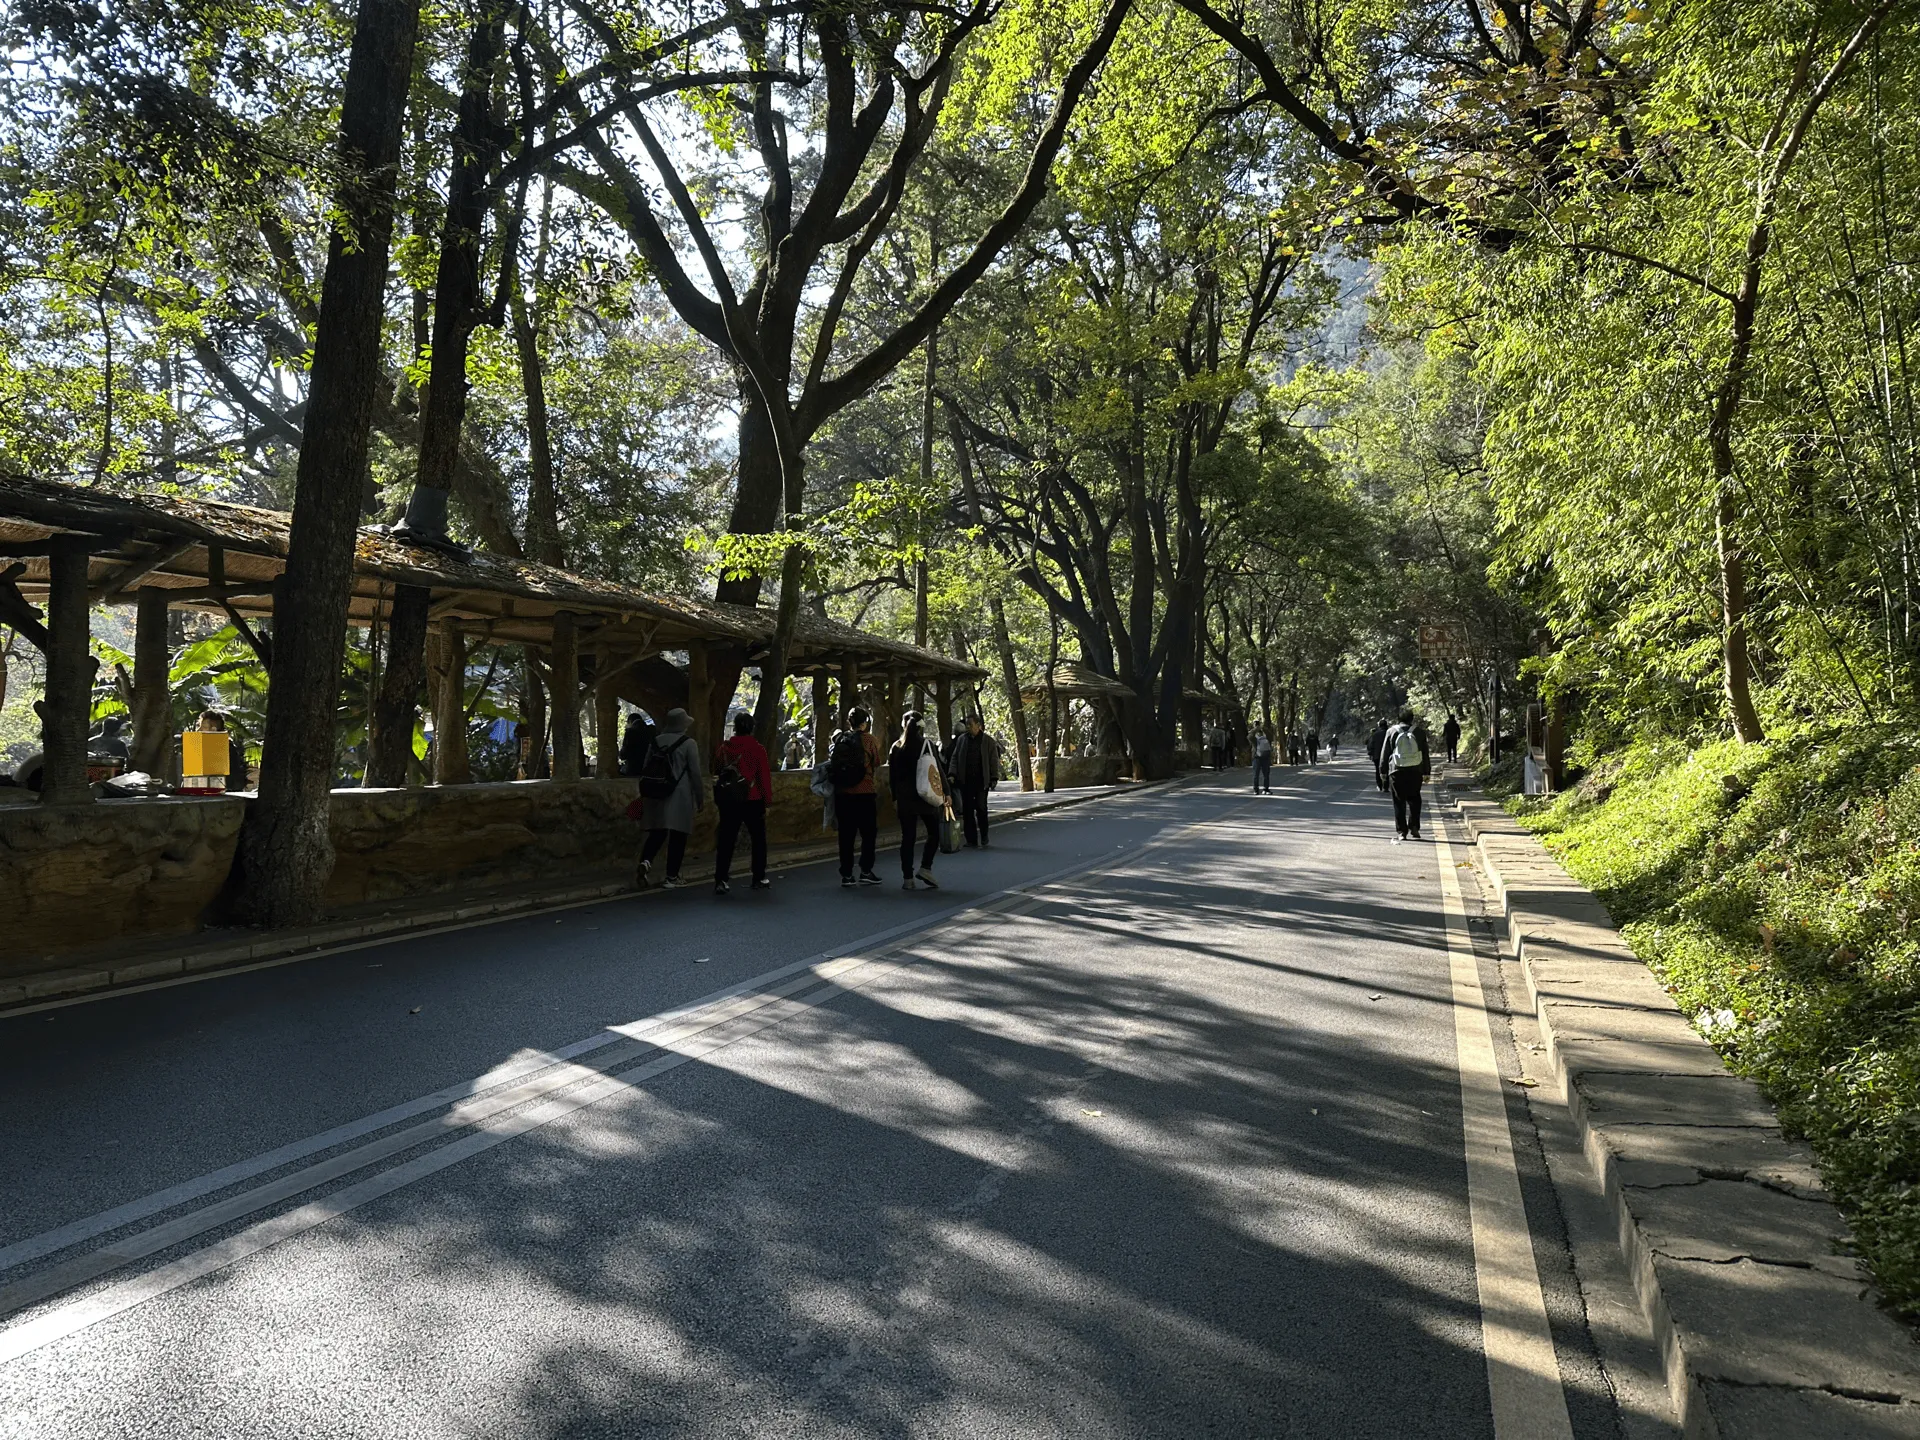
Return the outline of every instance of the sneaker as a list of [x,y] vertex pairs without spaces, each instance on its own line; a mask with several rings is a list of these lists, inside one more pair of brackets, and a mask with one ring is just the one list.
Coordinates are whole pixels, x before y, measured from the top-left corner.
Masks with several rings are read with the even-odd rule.
[[856,882],[852,876],[843,876],[840,883],[842,888],[855,888]]
[[917,873],[917,877],[921,884],[930,889],[936,889],[940,888],[929,868],[922,867]]
[[770,878],[763,876],[752,881],[750,889],[757,891],[767,890],[772,888],[772,883]]
[[725,895],[730,893],[730,882],[726,879],[717,879],[715,883],[714,890],[717,895]]
[[903,880],[901,889],[908,891],[912,891],[916,888],[913,876],[907,876]]
[[684,886],[686,882],[679,876],[675,875],[668,875],[663,882],[663,888],[680,888]]
[[1420,830],[1416,828],[1410,832],[1411,839],[1418,841],[1424,839]]
[[858,883],[862,885],[878,885],[882,883],[881,878],[871,869],[861,871]]
[[638,864],[636,872],[636,882],[638,887],[645,888],[650,884],[651,870],[651,863],[643,859]]

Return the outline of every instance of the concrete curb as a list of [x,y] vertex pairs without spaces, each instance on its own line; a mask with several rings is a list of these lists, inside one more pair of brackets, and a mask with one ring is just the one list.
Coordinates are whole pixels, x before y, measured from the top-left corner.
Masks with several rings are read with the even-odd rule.
[[[568,908],[642,894],[626,879],[556,889],[456,900],[415,910],[329,922],[297,929],[267,932],[231,932],[230,940],[196,936],[173,952],[149,953],[120,964],[101,963],[0,980],[0,1017],[45,1004],[128,989],[196,974],[300,959],[388,939],[443,932],[514,915]],[[1124,795],[1136,795],[1178,783],[1178,778],[1067,796],[993,817],[994,825]],[[769,869],[782,870],[838,857],[838,840],[789,848],[771,855]]]
[[1784,1137],[1773,1109],[1750,1081],[1732,1075],[1614,928],[1603,906],[1497,803],[1469,793],[1457,778],[1443,783],[1442,796],[1462,820],[1493,893],[1504,962],[1516,964],[1573,1119],[1615,1215],[1622,1252],[1662,1354],[1670,1391],[1685,1435],[1705,1440],[1838,1440],[1842,1437],[1920,1437],[1920,1354],[1909,1331],[1884,1312],[1861,1266],[1846,1254],[1848,1229],[1822,1187],[1809,1148]]

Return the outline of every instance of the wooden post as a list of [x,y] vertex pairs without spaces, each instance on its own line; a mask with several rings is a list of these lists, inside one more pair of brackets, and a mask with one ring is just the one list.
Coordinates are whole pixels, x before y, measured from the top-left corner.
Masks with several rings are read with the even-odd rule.
[[42,722],[43,765],[40,803],[50,805],[90,804],[94,798],[87,781],[86,764],[93,678],[97,663],[90,653],[88,575],[89,555],[83,541],[56,536],[50,549],[44,698],[35,705]]
[[951,739],[954,733],[951,677],[943,674],[935,681],[935,698],[937,721],[940,739],[944,742]]
[[832,712],[829,678],[825,672],[817,672],[812,678],[811,687],[813,715],[813,763],[818,764],[826,760],[832,734],[838,727]]
[[612,662],[604,659],[601,666],[604,677],[597,682],[595,690],[595,705],[597,744],[595,778],[608,779],[618,775],[619,737],[619,700],[617,692],[617,675],[612,672]]
[[554,615],[549,663],[552,680],[552,694],[550,698],[552,745],[552,779],[574,781],[580,778],[581,749],[580,726],[580,704],[575,619],[571,612],[560,611]]
[[169,637],[170,613],[166,589],[150,587],[136,591],[136,626],[133,700],[131,705],[133,734],[130,767],[161,780],[167,779],[167,764],[171,749],[170,699],[169,684],[170,662]]
[[443,620],[435,626],[430,639],[429,666],[432,684],[434,724],[433,776],[435,784],[464,784],[473,782],[467,738],[464,688],[467,657],[466,639],[454,621]]
[[717,738],[708,733],[714,724],[708,712],[712,702],[712,685],[708,653],[702,645],[694,643],[689,645],[687,673],[689,697],[687,708],[691,718],[689,731],[696,744],[696,753],[706,756],[718,745]]
[[887,711],[887,737],[889,745],[897,735],[904,715],[904,678],[899,670],[893,669],[888,672],[886,697]]
[[841,723],[843,724],[846,711],[856,705],[862,705],[860,667],[857,657],[849,655],[843,661],[840,690]]

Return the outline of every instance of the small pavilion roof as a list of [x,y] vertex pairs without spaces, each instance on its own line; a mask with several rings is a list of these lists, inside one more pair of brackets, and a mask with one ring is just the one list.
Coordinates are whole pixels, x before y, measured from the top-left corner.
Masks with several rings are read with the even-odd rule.
[[[0,572],[21,564],[15,583],[27,597],[46,591],[48,541],[59,534],[92,537],[89,592],[96,603],[130,599],[137,588],[164,588],[174,604],[219,613],[271,616],[275,582],[284,571],[292,516],[286,511],[158,493],[127,497],[88,487],[0,475]],[[549,645],[556,614],[574,614],[581,651],[626,660],[691,646],[733,647],[746,651],[749,663],[766,651],[775,625],[773,613],[690,596],[664,596],[491,552],[445,550],[414,545],[372,527],[357,535],[349,621],[362,626],[386,617],[398,584],[429,589],[432,615],[483,641]],[[798,675],[836,669],[851,658],[864,668],[916,678],[984,676],[984,672],[963,661],[801,612],[789,668]]]
[[[1136,693],[1115,679],[1101,674],[1082,661],[1064,660],[1054,665],[1052,671],[1053,691],[1060,699],[1134,699]],[[1048,689],[1045,673],[1023,685],[1022,698],[1044,698]]]

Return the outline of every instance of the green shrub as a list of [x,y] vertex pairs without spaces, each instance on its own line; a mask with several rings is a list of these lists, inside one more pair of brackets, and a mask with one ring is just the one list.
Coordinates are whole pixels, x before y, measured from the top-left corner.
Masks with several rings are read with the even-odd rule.
[[1884,727],[1802,736],[1765,745],[1714,744],[1694,751],[1645,744],[1595,764],[1579,788],[1546,801],[1516,799],[1508,802],[1576,877],[1602,897],[1629,942],[1736,1072],[1755,1078],[1779,1109],[1785,1127],[1807,1138],[1889,1303],[1908,1320],[1920,1320],[1920,933],[1920,747],[1906,730]]

